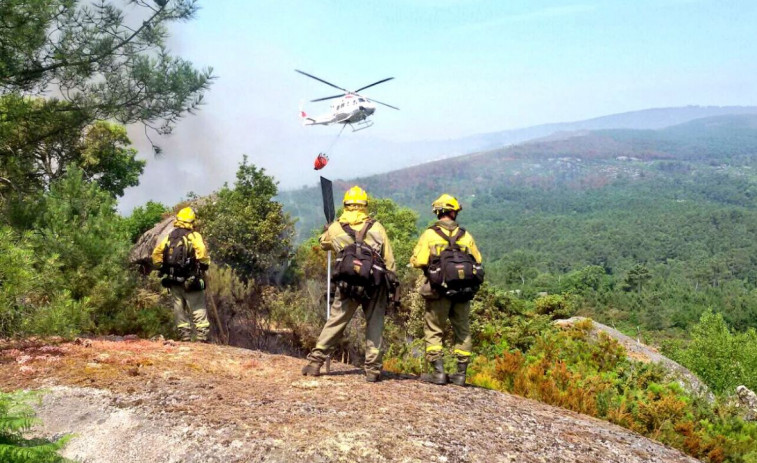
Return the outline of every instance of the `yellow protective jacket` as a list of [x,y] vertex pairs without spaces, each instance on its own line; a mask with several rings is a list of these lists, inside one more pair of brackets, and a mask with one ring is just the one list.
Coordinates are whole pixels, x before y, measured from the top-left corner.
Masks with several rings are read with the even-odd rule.
[[[441,237],[433,229],[427,229],[421,236],[414,249],[410,262],[413,267],[420,268],[427,267],[432,256],[439,256],[443,250],[449,246],[449,242]],[[466,252],[473,256],[477,263],[482,263],[482,257],[471,234],[467,231],[457,242],[462,251]],[[456,233],[459,226],[455,221],[448,219],[444,219],[436,222],[433,226],[439,226],[446,235],[452,236]]]
[[[199,233],[193,231],[187,235],[187,239],[191,244],[194,250],[196,258],[200,263],[210,265],[210,258],[203,240]],[[170,234],[169,234],[157,245],[153,251],[152,256],[153,265],[157,268],[161,267],[163,263],[163,256],[164,250],[168,243]],[[175,228],[182,228],[192,230],[192,224],[180,221],[177,221],[173,224]]]
[[[345,211],[336,222],[332,223],[320,237],[319,241],[323,250],[332,250],[338,253],[348,245],[354,242],[353,238],[342,228],[341,223],[346,224],[356,232],[360,231],[369,217],[365,212],[357,210],[355,211]],[[382,258],[386,266],[387,270],[395,272],[395,262],[391,245],[385,230],[381,224],[376,221],[369,230],[365,237],[364,243],[374,249]]]

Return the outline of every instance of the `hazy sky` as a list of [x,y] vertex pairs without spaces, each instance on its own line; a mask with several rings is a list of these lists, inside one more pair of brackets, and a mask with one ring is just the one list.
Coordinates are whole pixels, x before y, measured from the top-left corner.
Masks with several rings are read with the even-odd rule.
[[[720,0],[514,1],[455,0],[309,1],[203,0],[196,19],[173,28],[172,51],[201,67],[212,66],[217,78],[200,113],[181,122],[173,134],[160,142],[167,151],[161,160],[153,160],[138,130],[131,130],[135,143],[150,161],[140,187],[130,190],[121,202],[123,211],[151,199],[172,203],[191,191],[206,193],[231,180],[243,153],[278,179],[284,189],[317,182],[311,163],[317,152],[326,148],[339,130],[335,127],[301,127],[297,117],[300,102],[337,93],[331,88],[292,71],[299,68],[351,90],[388,76],[396,79],[365,91],[368,95],[402,108],[396,111],[379,106],[371,130],[344,134],[368,145],[375,138],[397,142],[450,138],[552,122],[571,121],[645,108],[690,105],[757,105],[757,2]],[[358,152],[333,155],[331,163],[354,164],[362,175],[381,159],[361,159]],[[305,103],[307,112],[317,114],[329,111],[327,103]]]

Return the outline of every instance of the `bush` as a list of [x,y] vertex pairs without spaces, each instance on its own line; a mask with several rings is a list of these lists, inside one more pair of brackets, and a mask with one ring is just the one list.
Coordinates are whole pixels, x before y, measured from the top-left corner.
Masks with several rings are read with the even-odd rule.
[[721,314],[716,314],[711,311],[706,311],[701,317],[699,322],[691,331],[692,340],[685,347],[671,348],[669,353],[672,357],[694,372],[701,379],[716,393],[728,393],[733,394],[737,385],[744,385],[753,390],[757,389],[757,332],[753,328],[744,333],[732,333]]
[[547,403],[605,419],[682,450],[695,457],[707,462],[744,461],[757,443],[757,424],[745,423],[720,405],[713,405],[690,396],[674,381],[670,381],[660,366],[629,361],[623,348],[615,341],[601,334],[598,340],[592,340],[590,323],[578,324],[561,331],[547,330],[541,334],[527,351],[512,350],[493,357],[477,356],[470,368],[470,382],[476,385],[510,392]]
[[55,463],[67,461],[57,453],[71,438],[70,434],[52,441],[44,439],[25,439],[22,434],[31,429],[34,425],[39,423],[32,408],[29,404],[33,399],[38,399],[38,395],[34,393],[24,392],[0,393],[0,461],[7,463]]
[[51,188],[38,198],[25,200],[26,209],[34,210],[33,220],[16,223],[17,231],[9,227],[0,227],[0,336],[35,334],[73,337],[83,332],[151,335],[166,332],[170,312],[148,300],[158,298],[161,289],[139,281],[136,273],[128,271],[126,258],[131,244],[127,223],[115,212],[116,200],[95,183],[85,180],[83,172],[72,165],[62,178],[52,183]]
[[549,316],[552,320],[570,318],[575,312],[575,307],[573,301],[568,297],[561,295],[546,295],[535,300],[535,310],[537,314]]
[[[712,405],[688,394],[657,365],[630,361],[621,345],[602,333],[595,337],[591,320],[580,322],[563,329],[555,329],[550,320],[557,313],[570,314],[571,300],[564,296],[546,296],[530,302],[485,285],[473,300],[471,326],[474,344],[474,357],[469,369],[468,381],[476,386],[505,391],[607,420],[682,450],[705,462],[742,462],[754,457],[753,448],[757,443],[757,424],[746,423],[720,402]],[[423,343],[420,337],[408,339],[400,337],[386,337],[389,342],[385,359],[385,368],[393,372],[418,374],[422,369]],[[422,300],[409,301],[408,332],[422,331]],[[714,330],[722,338],[723,330]],[[388,322],[387,333],[393,329]],[[719,349],[726,353],[734,350]]]
[[162,204],[153,201],[149,201],[143,206],[136,207],[126,219],[124,225],[130,237],[131,242],[135,243],[143,233],[150,229],[163,219],[163,216],[171,211],[167,207]]
[[0,336],[6,336],[12,334],[17,328],[24,317],[24,307],[30,306],[30,302],[39,286],[33,267],[37,260],[28,235],[21,237],[9,227],[0,227]]

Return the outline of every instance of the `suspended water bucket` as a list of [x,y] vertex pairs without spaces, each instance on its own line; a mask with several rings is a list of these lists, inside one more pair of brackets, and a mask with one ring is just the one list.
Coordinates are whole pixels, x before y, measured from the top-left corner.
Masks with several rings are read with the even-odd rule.
[[327,156],[323,153],[319,153],[317,157],[314,162],[314,170],[321,170],[327,165],[329,160]]

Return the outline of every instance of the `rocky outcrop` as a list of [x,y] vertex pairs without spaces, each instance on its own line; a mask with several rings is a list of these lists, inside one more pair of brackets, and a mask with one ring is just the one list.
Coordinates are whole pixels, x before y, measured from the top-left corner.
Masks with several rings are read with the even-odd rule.
[[[625,348],[629,359],[646,363],[658,363],[685,389],[706,399],[711,402],[715,400],[714,396],[706,385],[692,372],[676,362],[662,355],[654,348],[639,342],[615,329],[592,320],[592,333],[596,336],[599,332],[603,332],[615,340]],[[555,321],[557,326],[568,326],[588,319],[584,317],[573,317],[569,319]]]
[[161,240],[173,231],[173,224],[175,219],[172,216],[163,220],[141,236],[130,252],[128,260],[130,264],[150,268],[152,264],[151,255],[153,250]]
[[735,389],[741,405],[745,409],[744,418],[748,421],[757,421],[757,394],[756,394],[745,386],[741,385]]
[[48,392],[38,410],[44,425],[35,431],[42,436],[77,433],[65,449],[65,456],[87,462],[339,462],[695,462],[679,452],[610,423],[519,397],[480,388],[430,385],[408,376],[391,376],[380,383],[366,383],[360,370],[344,364],[333,363],[331,375],[314,378],[300,375],[303,359],[222,346],[167,342],[93,340],[77,344],[0,346],[0,389],[47,388]]

